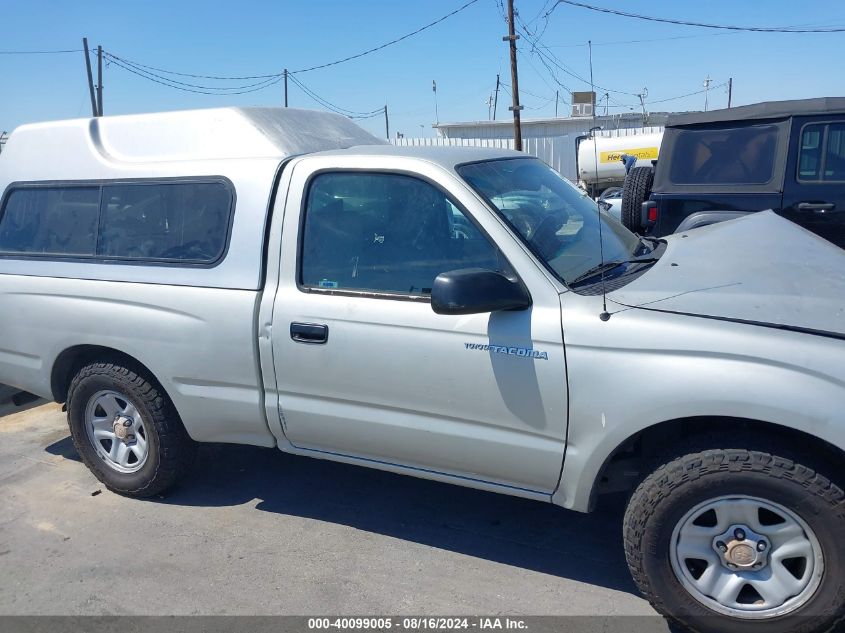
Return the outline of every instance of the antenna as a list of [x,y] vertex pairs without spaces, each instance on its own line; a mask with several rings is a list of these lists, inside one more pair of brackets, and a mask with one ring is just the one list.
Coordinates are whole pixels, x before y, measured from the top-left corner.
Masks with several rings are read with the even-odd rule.
[[[598,317],[603,321],[608,321],[611,315],[607,312],[605,279],[603,245],[603,236],[601,212],[598,206],[596,208],[598,220],[599,232],[600,259],[601,271],[602,297],[602,312]],[[591,92],[593,96],[593,106],[592,111],[593,129],[596,129],[595,96],[593,76],[592,51],[591,41],[588,40]],[[594,139],[593,143],[595,166],[597,175],[599,165],[596,138],[594,133],[593,135]]]

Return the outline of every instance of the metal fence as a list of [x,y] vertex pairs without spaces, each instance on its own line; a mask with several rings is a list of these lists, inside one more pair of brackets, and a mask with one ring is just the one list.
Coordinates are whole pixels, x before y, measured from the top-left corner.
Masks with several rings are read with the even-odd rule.
[[[574,142],[565,136],[548,138],[529,138],[523,139],[523,151],[538,157],[564,175],[575,174]],[[514,149],[514,139],[479,138],[475,139],[432,137],[430,138],[405,138],[391,139],[391,143],[398,146],[427,146],[442,147],[446,146],[463,147],[479,147],[503,149]]]

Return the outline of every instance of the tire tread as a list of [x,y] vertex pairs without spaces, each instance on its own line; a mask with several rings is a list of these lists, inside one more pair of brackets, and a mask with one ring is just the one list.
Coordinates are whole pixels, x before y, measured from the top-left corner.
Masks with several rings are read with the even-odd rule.
[[[657,552],[643,552],[641,547],[654,508],[683,484],[713,474],[747,472],[761,473],[773,478],[787,480],[803,487],[809,494],[823,499],[841,518],[845,519],[845,493],[838,485],[816,471],[790,459],[766,452],[741,449],[710,449],[684,455],[661,465],[643,480],[631,496],[623,521],[623,538],[625,555],[633,579],[642,594],[657,611],[663,614],[671,621],[689,629],[690,624],[673,615],[665,599],[653,591],[649,578],[643,571],[643,560],[646,555],[657,555]],[[845,620],[845,612],[829,614],[835,617],[819,632],[839,631]]]
[[132,497],[149,497],[160,493],[171,487],[191,468],[195,453],[195,443],[188,435],[171,401],[161,388],[145,377],[142,370],[129,367],[127,363],[104,360],[92,362],[82,367],[73,378],[68,389],[68,417],[70,422],[71,403],[78,388],[85,379],[96,376],[110,379],[123,386],[144,404],[152,418],[150,422],[155,428],[158,440],[159,456],[154,473],[144,485],[135,487],[120,486],[106,480],[106,474],[103,465],[92,460],[80,444],[88,439],[81,433],[71,433],[75,447],[87,467],[112,491]]

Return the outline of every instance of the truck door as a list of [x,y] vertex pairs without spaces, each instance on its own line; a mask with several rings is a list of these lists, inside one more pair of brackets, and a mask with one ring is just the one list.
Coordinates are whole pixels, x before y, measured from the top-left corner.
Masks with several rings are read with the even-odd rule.
[[845,115],[831,115],[822,120],[796,116],[793,127],[790,155],[784,189],[783,215],[845,249]]
[[[567,394],[558,291],[506,230],[458,178],[431,164],[416,160],[403,171],[395,170],[398,158],[337,156],[307,157],[294,166],[283,228],[279,282],[273,311],[272,344],[281,422],[285,437],[298,451],[364,460],[389,468],[395,465],[476,482],[503,485],[518,493],[551,493],[558,483],[566,438]],[[469,266],[514,271],[533,296],[528,310],[457,316],[436,315],[432,310],[428,293],[438,273]],[[498,246],[508,242],[507,258]]]

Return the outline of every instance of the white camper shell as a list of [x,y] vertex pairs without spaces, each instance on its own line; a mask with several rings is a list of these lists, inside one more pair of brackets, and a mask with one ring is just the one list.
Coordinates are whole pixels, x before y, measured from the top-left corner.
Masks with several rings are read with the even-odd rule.
[[[231,199],[224,248],[217,261],[174,267],[170,261],[164,266],[137,265],[144,257],[113,258],[109,263],[94,264],[78,254],[57,264],[53,255],[45,262],[34,255],[24,260],[0,260],[0,271],[12,274],[42,273],[57,277],[80,278],[258,290],[262,271],[262,250],[255,247],[263,241],[270,199],[281,163],[289,157],[324,150],[346,148],[357,145],[383,143],[341,115],[296,109],[236,107],[59,121],[20,126],[11,136],[0,162],[0,190],[29,183],[71,183],[75,185],[125,182],[141,184],[185,181],[218,183],[230,191]],[[66,224],[76,223],[84,209],[73,203],[65,204]]]

